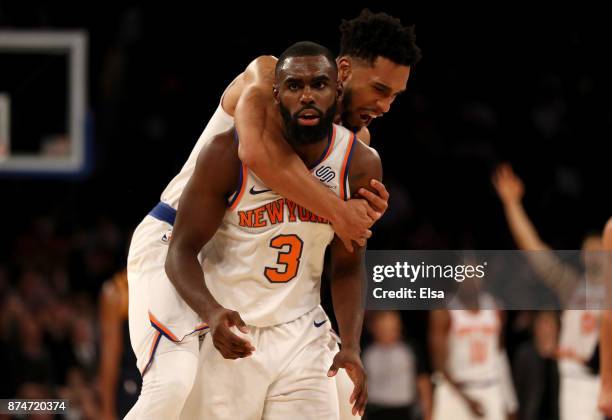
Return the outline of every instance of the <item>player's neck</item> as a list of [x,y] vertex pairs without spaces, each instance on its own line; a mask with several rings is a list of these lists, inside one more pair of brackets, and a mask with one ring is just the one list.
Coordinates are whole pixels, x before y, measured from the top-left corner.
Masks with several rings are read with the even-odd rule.
[[292,141],[288,141],[295,151],[297,155],[301,158],[306,166],[310,167],[319,161],[323,154],[327,148],[331,139],[331,134],[328,134],[319,140],[313,143],[306,144],[302,144]]
[[339,125],[343,125],[341,116],[342,114],[341,109],[340,107],[334,118],[334,123]]

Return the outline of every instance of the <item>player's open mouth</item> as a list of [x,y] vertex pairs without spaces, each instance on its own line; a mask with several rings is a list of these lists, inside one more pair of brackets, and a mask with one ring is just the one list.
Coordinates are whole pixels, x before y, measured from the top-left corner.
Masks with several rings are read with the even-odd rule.
[[367,111],[369,112],[360,113],[359,116],[361,122],[363,126],[367,126],[371,123],[373,119],[378,118],[381,114],[377,114],[371,111]]
[[370,125],[368,124],[372,121],[372,117],[368,114],[360,114],[360,119],[362,124],[365,126]]
[[317,125],[319,123],[320,119],[319,115],[316,111],[310,110],[306,111],[305,111],[298,115],[298,121],[300,125],[309,126]]

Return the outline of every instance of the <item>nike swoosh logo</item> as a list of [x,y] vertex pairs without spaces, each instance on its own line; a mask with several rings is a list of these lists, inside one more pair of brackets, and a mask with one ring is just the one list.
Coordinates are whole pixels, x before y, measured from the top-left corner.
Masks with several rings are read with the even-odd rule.
[[270,189],[259,190],[255,190],[253,185],[250,190],[250,194],[254,195],[263,193],[271,191]]
[[324,320],[319,323],[316,321],[314,321],[314,326],[317,328],[321,327],[322,325],[326,323],[327,320]]

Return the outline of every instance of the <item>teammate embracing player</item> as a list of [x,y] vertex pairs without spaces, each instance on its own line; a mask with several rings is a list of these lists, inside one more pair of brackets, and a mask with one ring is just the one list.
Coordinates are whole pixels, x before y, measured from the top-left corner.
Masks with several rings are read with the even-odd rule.
[[[297,414],[306,419],[339,418],[335,382],[328,378],[340,368],[346,369],[354,383],[354,412],[363,413],[367,396],[364,368],[360,359],[360,338],[363,319],[362,286],[365,275],[363,246],[350,253],[334,235],[328,221],[282,197],[268,187],[238,159],[235,130],[231,129],[212,138],[200,154],[195,171],[181,198],[166,264],[167,273],[181,296],[210,325],[211,333],[206,336],[201,349],[203,391],[196,397],[202,401],[202,418],[285,419]],[[309,42],[302,42],[289,47],[279,58],[276,73],[275,96],[283,122],[284,137],[314,174],[322,168],[335,176],[326,178],[326,185],[343,200],[368,185],[369,179],[381,179],[382,167],[377,152],[360,142],[345,128],[332,124],[340,89],[334,57],[325,47]],[[320,287],[325,251],[331,245],[331,289],[343,347],[338,353],[326,314],[320,306]],[[241,339],[229,330],[236,325],[249,336]]]
[[[322,218],[329,220],[334,231],[348,249],[352,251],[353,241],[362,246],[370,233],[368,229],[386,209],[388,195],[382,184],[373,180],[370,185],[378,194],[362,189],[356,192],[366,200],[344,200],[316,179],[282,136],[282,119],[271,95],[276,61],[273,57],[260,57],[250,64],[243,74],[237,77],[226,90],[220,103],[181,171],[170,183],[162,194],[161,201],[145,218],[135,231],[128,260],[130,337],[143,377],[143,389],[138,402],[127,418],[177,418],[194,384],[199,351],[197,336],[207,328],[171,284],[164,270],[164,265],[176,212],[182,192],[194,171],[198,154],[211,138],[236,126],[240,139],[238,154],[242,162],[270,189]],[[412,27],[405,27],[396,19],[384,14],[373,14],[365,10],[360,16],[341,25],[342,41],[340,56],[336,59],[340,81],[345,91],[335,119],[356,131],[361,140],[369,143],[369,134],[366,127],[372,119],[386,113],[397,95],[405,90],[411,68],[420,58]],[[340,398],[348,406],[348,392]]]

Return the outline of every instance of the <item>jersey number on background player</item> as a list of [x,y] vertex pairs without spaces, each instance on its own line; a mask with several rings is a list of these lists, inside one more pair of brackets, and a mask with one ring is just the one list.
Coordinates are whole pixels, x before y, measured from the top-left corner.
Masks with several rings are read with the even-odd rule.
[[470,346],[470,360],[472,364],[481,364],[485,362],[487,358],[487,352],[486,343],[481,340],[476,339],[471,341]]

